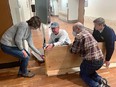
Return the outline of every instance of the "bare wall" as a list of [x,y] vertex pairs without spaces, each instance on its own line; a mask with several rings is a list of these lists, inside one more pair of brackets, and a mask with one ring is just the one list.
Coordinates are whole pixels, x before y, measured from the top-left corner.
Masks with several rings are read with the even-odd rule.
[[85,7],[85,16],[96,17],[104,17],[105,19],[112,20],[116,20],[116,0],[88,0],[88,7]]

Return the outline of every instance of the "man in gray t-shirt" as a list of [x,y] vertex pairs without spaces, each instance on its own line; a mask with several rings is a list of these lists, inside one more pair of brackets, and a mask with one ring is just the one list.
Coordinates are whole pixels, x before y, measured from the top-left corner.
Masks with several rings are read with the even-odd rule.
[[55,46],[68,45],[72,42],[70,40],[68,34],[66,31],[67,30],[59,29],[59,24],[56,22],[54,22],[50,24],[52,25],[50,26],[52,30],[52,32],[50,36],[50,38],[48,44],[46,48],[46,50],[48,50],[54,47]]

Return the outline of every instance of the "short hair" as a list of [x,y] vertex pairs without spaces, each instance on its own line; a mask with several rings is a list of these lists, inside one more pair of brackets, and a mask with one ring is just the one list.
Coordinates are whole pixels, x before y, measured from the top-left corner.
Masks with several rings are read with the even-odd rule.
[[80,22],[78,22],[74,24],[73,28],[78,28],[82,30],[83,28],[84,30],[84,25]]
[[30,18],[27,22],[29,26],[35,28],[35,29],[40,28],[41,22],[39,17],[38,16],[34,16]]
[[101,24],[105,25],[105,21],[104,18],[100,17],[96,19],[93,21],[93,22],[99,25],[103,25]]

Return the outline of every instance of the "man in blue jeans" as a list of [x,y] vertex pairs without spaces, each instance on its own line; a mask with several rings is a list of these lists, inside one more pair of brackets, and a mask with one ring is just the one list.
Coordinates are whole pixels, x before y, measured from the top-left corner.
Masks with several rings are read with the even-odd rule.
[[98,46],[98,45],[97,41],[94,38],[86,29],[82,23],[78,22],[79,23],[75,23],[73,27],[73,34],[75,37],[75,39],[72,46],[71,47],[71,53],[80,53],[81,56],[83,60],[80,66],[80,74],[81,78],[85,81],[85,83],[89,85],[89,87],[110,87],[107,85],[107,81],[97,74],[96,70],[100,69],[102,67],[103,63],[103,58],[104,60],[103,55],[101,50]]
[[[33,51],[41,56],[42,59],[43,57],[43,56],[39,51],[38,49],[37,51],[37,47],[36,49],[33,43],[32,36],[32,31],[30,30],[35,30],[39,28],[40,28],[40,26],[41,22],[39,17],[38,16],[34,16],[32,17],[28,20],[25,22],[21,22],[10,27],[2,36],[0,41],[1,45],[1,47],[2,51],[8,54],[16,57],[19,58],[20,62],[20,66],[18,74],[18,76],[26,77],[30,78],[36,75],[28,70],[27,69],[28,63],[30,56],[29,51],[28,53],[25,49],[24,42],[26,40],[28,44],[32,51]],[[40,61],[43,62],[43,61],[44,60]]]

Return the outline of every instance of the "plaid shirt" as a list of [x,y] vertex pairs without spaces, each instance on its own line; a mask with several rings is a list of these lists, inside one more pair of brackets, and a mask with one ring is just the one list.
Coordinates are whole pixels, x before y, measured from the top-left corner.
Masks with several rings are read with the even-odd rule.
[[98,46],[98,44],[96,40],[94,38],[88,31],[84,30],[78,34],[77,35],[75,38],[75,39],[71,48],[71,52],[74,53],[75,53],[79,52],[81,55],[83,59],[90,60],[98,60],[103,59],[103,55],[101,50]]

